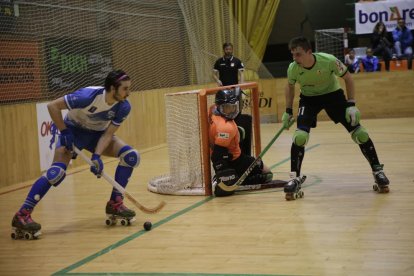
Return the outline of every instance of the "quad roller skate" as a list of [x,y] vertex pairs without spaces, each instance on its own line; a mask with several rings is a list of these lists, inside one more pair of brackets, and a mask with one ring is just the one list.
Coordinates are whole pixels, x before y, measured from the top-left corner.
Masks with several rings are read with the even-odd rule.
[[291,176],[291,180],[284,186],[285,198],[288,201],[294,200],[298,198],[302,198],[304,197],[304,193],[301,189],[301,184],[306,180],[306,176],[300,176],[296,177],[296,172],[293,172],[289,175]]
[[135,221],[135,217],[136,213],[132,210],[127,208],[123,203],[123,201],[122,197],[118,196],[115,201],[112,200],[107,203],[106,208],[106,212],[107,218],[105,222],[107,226],[116,225],[118,220],[120,220],[121,225],[126,226],[131,225],[132,222]]
[[41,224],[37,223],[31,218],[31,214],[32,210],[26,209],[22,209],[21,211],[17,212],[13,218],[12,223],[12,229],[11,238],[16,240],[19,239],[27,239],[25,240],[37,239],[41,234]]
[[373,168],[373,174],[375,181],[376,184],[373,185],[373,190],[379,193],[389,193],[389,189],[388,184],[389,186],[389,180],[385,175],[384,171],[383,170],[383,165],[381,164],[379,165],[375,165]]

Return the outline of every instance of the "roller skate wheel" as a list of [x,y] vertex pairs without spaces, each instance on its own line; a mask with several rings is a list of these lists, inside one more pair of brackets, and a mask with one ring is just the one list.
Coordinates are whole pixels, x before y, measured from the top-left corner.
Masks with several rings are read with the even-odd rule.
[[16,233],[14,231],[12,234],[11,232],[11,237],[12,239],[17,240],[18,237]]
[[388,186],[384,186],[386,187],[382,187],[380,190],[380,193],[389,193],[389,187]]
[[128,221],[125,219],[121,219],[121,225],[125,226],[128,225]]
[[33,237],[34,236],[30,233],[25,233],[24,236],[25,239],[28,240],[32,239]]
[[377,185],[373,185],[373,189],[374,191],[378,191],[378,186]]
[[108,226],[112,226],[116,224],[116,219],[109,219],[109,218],[105,220],[105,224]]
[[286,193],[285,198],[288,202],[289,201],[294,200],[294,197],[292,193]]
[[302,191],[299,192],[299,197],[302,198],[304,197],[304,192]]

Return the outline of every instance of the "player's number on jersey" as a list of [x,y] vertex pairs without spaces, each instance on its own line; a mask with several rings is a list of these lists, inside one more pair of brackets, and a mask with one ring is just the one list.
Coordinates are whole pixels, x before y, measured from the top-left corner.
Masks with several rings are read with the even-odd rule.
[[298,111],[298,115],[304,115],[304,111],[305,107],[303,106],[301,107],[300,107]]

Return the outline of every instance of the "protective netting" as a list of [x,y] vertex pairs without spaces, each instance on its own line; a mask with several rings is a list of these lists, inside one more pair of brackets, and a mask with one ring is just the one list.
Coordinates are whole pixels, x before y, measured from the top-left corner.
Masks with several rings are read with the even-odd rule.
[[[235,55],[242,59],[248,71],[253,72],[255,76],[265,78],[272,77],[251,49],[229,11],[226,1],[160,0],[155,1],[139,0],[105,0],[95,1],[73,0],[35,0],[31,1],[0,1],[0,104],[19,102],[39,101],[58,97],[84,86],[102,85],[104,77],[110,70],[120,68],[126,71],[133,79],[133,91],[207,83],[212,81],[211,74],[214,62],[222,53],[221,44],[227,40],[235,44]],[[226,30],[216,31],[217,20],[225,22]]]
[[344,28],[339,28],[335,29],[331,29],[315,30],[315,52],[322,52],[334,55],[335,56],[342,61],[344,61]]

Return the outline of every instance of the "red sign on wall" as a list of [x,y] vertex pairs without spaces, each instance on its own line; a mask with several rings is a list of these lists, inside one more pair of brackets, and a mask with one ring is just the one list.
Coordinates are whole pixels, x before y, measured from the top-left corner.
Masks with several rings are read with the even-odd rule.
[[28,99],[38,99],[41,95],[41,72],[39,56],[39,47],[37,42],[15,41],[0,41],[0,102],[6,103],[5,102]]

